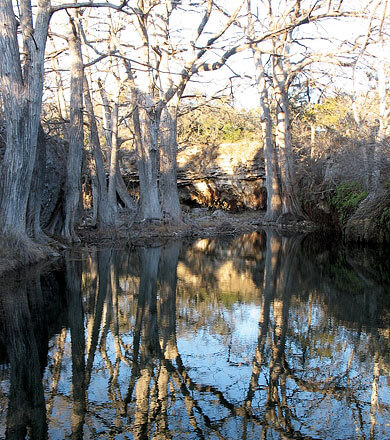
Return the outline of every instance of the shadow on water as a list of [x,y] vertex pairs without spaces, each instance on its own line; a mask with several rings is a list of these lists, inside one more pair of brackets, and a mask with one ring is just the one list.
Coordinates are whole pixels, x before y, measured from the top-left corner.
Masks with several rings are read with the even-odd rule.
[[389,260],[385,249],[344,248],[331,244],[322,244],[314,237],[280,235],[272,231],[262,231],[235,238],[198,240],[187,247],[178,242],[157,248],[138,248],[134,251],[106,249],[66,254],[62,267],[50,271],[28,270],[0,282],[0,438],[13,439],[99,439],[183,439],[386,439],[390,437],[390,273],[385,265]]

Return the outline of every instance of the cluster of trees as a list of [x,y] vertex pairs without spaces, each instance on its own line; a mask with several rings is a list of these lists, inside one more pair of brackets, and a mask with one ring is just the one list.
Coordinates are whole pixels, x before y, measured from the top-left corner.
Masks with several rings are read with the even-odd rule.
[[258,122],[259,118],[259,112],[254,109],[246,111],[237,109],[228,101],[223,101],[219,103],[208,103],[201,99],[189,104],[183,105],[179,108],[178,131],[178,145],[195,144],[218,145],[222,143],[230,143],[246,141],[258,141],[260,137],[260,130]]
[[[291,133],[292,94],[304,83],[310,90],[326,64],[352,69],[354,79],[358,77],[359,68],[370,46],[385,48],[387,0],[348,3],[341,1],[286,0],[282,2],[245,0],[226,5],[215,0],[189,2],[182,0],[125,0],[118,2],[69,2],[46,0],[3,0],[0,6],[0,49],[2,53],[0,64],[1,117],[5,125],[5,151],[0,170],[0,236],[21,242],[46,240],[40,225],[40,193],[44,165],[37,142],[44,97],[46,116],[54,108],[65,128],[64,133],[68,141],[66,181],[63,216],[59,217],[55,230],[67,241],[77,241],[75,226],[78,220],[81,188],[81,170],[84,146],[88,149],[88,165],[94,189],[94,211],[98,227],[112,227],[118,223],[117,192],[129,209],[136,209],[139,220],[181,222],[181,213],[176,183],[177,127],[178,109],[191,80],[211,74],[245,51],[253,58],[261,114],[258,122],[264,147],[267,177],[267,220],[274,221],[284,214],[299,218],[304,216],[298,199]],[[119,146],[129,135],[121,135],[125,126],[131,135],[137,151],[140,193],[137,205],[124,193],[118,163]],[[385,62],[381,58],[377,65],[378,128],[375,134],[374,163],[379,163],[387,131],[388,109]],[[326,27],[331,25],[348,26],[351,19],[358,20],[364,30],[354,41],[327,39]],[[380,172],[376,169],[370,172],[375,183],[380,182]],[[231,77],[243,77],[232,70]],[[361,123],[356,110],[356,123]]]

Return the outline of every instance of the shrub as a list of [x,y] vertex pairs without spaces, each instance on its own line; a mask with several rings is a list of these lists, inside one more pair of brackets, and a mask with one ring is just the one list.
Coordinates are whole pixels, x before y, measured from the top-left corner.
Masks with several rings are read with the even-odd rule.
[[380,217],[379,222],[379,226],[384,229],[385,232],[390,232],[390,206],[385,208],[384,208]]
[[360,202],[366,198],[368,194],[368,191],[364,190],[362,186],[359,182],[350,182],[346,183],[343,183],[337,186],[335,190],[335,194],[332,196],[331,201],[332,206],[334,207],[338,214],[339,220],[342,226],[346,224],[348,220],[356,210]]

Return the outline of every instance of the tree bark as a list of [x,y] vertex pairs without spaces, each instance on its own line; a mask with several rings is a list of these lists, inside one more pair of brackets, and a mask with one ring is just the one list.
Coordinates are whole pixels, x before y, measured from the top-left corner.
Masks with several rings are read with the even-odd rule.
[[296,219],[302,218],[303,214],[299,203],[296,191],[295,173],[294,158],[293,154],[290,130],[290,113],[288,95],[288,86],[286,77],[280,57],[274,57],[273,64],[273,74],[276,105],[277,106],[276,115],[277,120],[276,124],[276,146],[278,153],[278,162],[280,175],[281,189],[282,214],[290,214]]
[[109,152],[109,181],[108,196],[110,205],[115,211],[117,214],[117,193],[125,206],[125,207],[131,211],[135,211],[136,207],[135,203],[128,192],[122,177],[119,165],[118,152],[119,147],[118,144],[119,93],[119,89],[114,106],[113,111],[111,112],[107,95],[103,87],[103,83],[99,79],[99,88],[104,109],[103,113],[104,129],[107,148]]
[[84,76],[84,99],[89,122],[89,141],[93,154],[95,166],[96,199],[94,206],[94,210],[96,210],[98,228],[103,228],[116,225],[116,210],[109,204],[108,197],[106,180],[103,157],[99,137],[95,114],[91,97],[90,88],[87,80]]
[[159,156],[158,141],[160,117],[160,113],[155,111],[152,98],[138,90],[133,90],[136,96],[136,106],[133,115],[138,161],[138,166],[140,186],[140,196],[138,216],[139,220],[162,221],[162,214],[158,194],[158,182],[157,182],[159,166]]
[[123,178],[119,164],[118,160],[116,164],[117,169],[116,174],[116,190],[117,194],[122,201],[126,208],[133,213],[135,213],[137,208],[135,202],[129,193]]
[[67,241],[80,241],[75,232],[75,228],[78,218],[78,210],[81,192],[81,172],[83,141],[83,83],[84,73],[79,32],[77,28],[77,23],[73,18],[70,20],[71,29],[69,36],[69,48],[71,59],[71,85],[70,108],[69,147],[67,165],[67,173],[65,191],[65,220],[62,235]]
[[[384,58],[381,56],[377,63],[377,86],[379,102],[379,129],[376,138],[373,155],[373,162],[372,181],[370,186],[374,189],[374,192],[380,192],[382,188],[380,180],[380,172],[383,154],[386,149],[386,139],[388,132],[390,109],[387,98],[386,73],[386,63]],[[385,47],[382,28],[380,32],[379,44],[384,53]],[[386,13],[386,7],[384,13]]]
[[117,176],[117,172],[119,168],[117,165],[118,159],[118,117],[119,107],[118,103],[119,97],[118,95],[117,100],[114,104],[112,115],[112,128],[111,149],[109,169],[109,178],[108,199],[110,206],[117,211],[117,200],[116,196]]
[[[56,86],[55,91],[55,97],[57,102],[58,114],[60,118],[64,121],[69,120],[69,116],[64,94],[64,86],[60,71],[60,67],[58,57],[52,57],[52,68],[55,74],[55,82]],[[53,37],[49,34],[49,38],[53,51],[56,52],[57,50],[54,41]]]
[[43,243],[47,242],[48,238],[41,229],[41,209],[43,190],[45,180],[46,160],[46,147],[45,134],[42,127],[40,125],[39,129],[37,145],[37,151],[28,202],[27,219],[27,227],[28,235],[39,243]]
[[0,171],[1,180],[0,189],[0,235],[12,237],[19,241],[28,240],[26,227],[27,203],[35,161],[42,100],[43,84],[44,55],[49,22],[51,13],[49,0],[42,0],[38,3],[35,19],[35,28],[33,28],[31,4],[26,0],[21,0],[21,25],[23,29],[23,38],[24,64],[23,69],[18,45],[17,24],[11,0],[2,0],[0,4],[0,49],[1,53],[0,68],[0,82],[1,98],[6,126],[6,149]]
[[266,177],[267,203],[267,208],[265,218],[266,221],[275,222],[279,217],[282,211],[282,206],[280,194],[280,188],[277,165],[275,147],[272,137],[272,123],[269,105],[269,98],[264,69],[259,51],[255,49],[254,56],[256,69],[258,90],[260,97],[261,121],[261,128],[264,154]]
[[[282,211],[282,207],[280,195],[280,185],[278,175],[275,147],[272,136],[272,122],[269,102],[268,85],[267,85],[261,50],[257,45],[252,50],[256,73],[257,87],[260,99],[261,119],[261,128],[264,156],[266,176],[267,206],[265,218],[266,221],[275,222],[279,217]],[[251,8],[251,0],[247,0],[247,8],[248,26],[246,29],[246,34],[252,42],[256,38]]]
[[176,224],[181,223],[181,210],[177,185],[177,103],[173,102],[168,104],[163,110],[160,126],[160,171],[159,184],[161,203],[164,222]]

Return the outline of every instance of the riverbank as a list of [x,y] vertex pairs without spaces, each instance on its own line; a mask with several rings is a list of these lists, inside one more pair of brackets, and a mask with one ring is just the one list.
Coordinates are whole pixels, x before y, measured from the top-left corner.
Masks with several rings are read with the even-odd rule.
[[[144,221],[138,222],[131,218],[125,210],[120,214],[121,225],[115,229],[99,230],[86,222],[77,229],[77,234],[80,239],[78,246],[95,246],[99,247],[122,246],[150,246],[163,244],[168,241],[178,239],[187,239],[206,238],[224,235],[237,235],[252,232],[267,226],[285,230],[310,232],[316,229],[315,224],[307,221],[281,225],[266,223],[264,219],[265,211],[244,211],[236,213],[231,213],[220,210],[213,210],[206,208],[195,208],[184,213],[182,224],[174,225]],[[45,259],[57,258],[68,245],[54,238],[50,245],[33,247],[31,242],[24,245],[0,241],[0,276],[10,271],[19,269],[24,266],[34,264]]]
[[161,223],[128,221],[125,214],[122,217],[122,225],[114,230],[97,230],[86,225],[80,228],[78,232],[82,242],[88,245],[106,246],[116,242],[137,246],[147,246],[173,239],[186,238],[205,238],[223,235],[234,235],[252,232],[267,226],[299,232],[300,231],[310,232],[316,229],[316,225],[312,222],[304,221],[281,225],[264,222],[265,211],[244,211],[236,213],[232,213],[221,210],[213,210],[206,208],[195,208],[183,214],[182,224],[172,225]]

